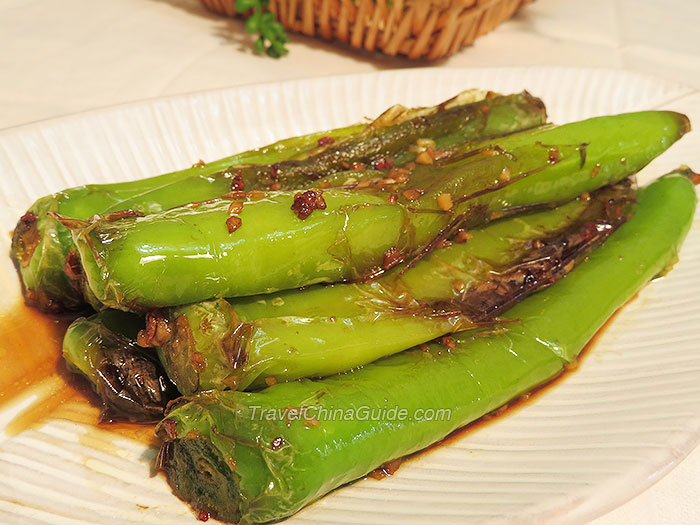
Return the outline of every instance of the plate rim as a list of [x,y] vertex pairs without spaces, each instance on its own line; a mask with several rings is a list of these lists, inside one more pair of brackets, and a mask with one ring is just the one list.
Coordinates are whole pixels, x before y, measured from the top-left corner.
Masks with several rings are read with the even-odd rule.
[[[692,419],[692,423],[684,432],[676,431],[666,443],[675,453],[662,455],[654,462],[645,463],[623,474],[619,474],[584,491],[586,495],[578,494],[578,503],[571,504],[575,495],[569,494],[562,498],[552,498],[547,509],[537,510],[535,506],[521,521],[526,522],[580,520],[589,520],[603,515],[629,501],[646,490],[668,474],[700,444],[700,411]],[[390,77],[398,74],[421,75],[435,69],[430,67],[383,70],[339,75],[326,75],[271,82],[252,83],[151,97],[98,107],[23,123],[0,129],[0,141],[12,136],[34,131],[68,122],[107,116],[111,113],[127,110],[138,110],[162,102],[186,101],[212,94],[222,94],[265,87],[277,86],[282,91],[292,86],[327,79],[360,79],[386,76]],[[700,93],[700,89],[696,89],[681,82],[663,77],[619,68],[603,67],[558,66],[545,66],[441,67],[440,71],[452,71],[456,74],[478,71],[488,72],[511,71],[545,72],[584,71],[594,75],[615,72],[634,78],[645,78],[667,88],[682,91],[673,100],[663,102],[667,104]],[[609,494],[604,498],[596,497],[596,504],[591,506],[592,492]],[[629,472],[639,470],[635,478],[639,482],[630,484]],[[554,507],[550,504],[559,499],[563,500]],[[615,493],[617,497],[608,496]]]
[[[0,139],[7,132],[12,134],[76,119],[88,118],[105,114],[118,110],[136,109],[142,106],[147,106],[158,102],[184,100],[216,93],[224,93],[241,89],[254,89],[258,87],[285,86],[327,79],[344,79],[380,76],[393,76],[399,74],[423,74],[436,68],[429,66],[409,67],[335,75],[331,74],[282,80],[270,82],[254,82],[215,88],[207,88],[180,93],[152,96],[95,107],[34,120],[0,128]],[[682,82],[659,75],[644,73],[627,69],[602,66],[584,66],[549,65],[545,66],[525,66],[439,67],[440,71],[468,72],[473,71],[495,72],[500,71],[551,71],[555,72],[574,71],[584,71],[592,73],[620,73],[628,76],[648,79],[661,84],[687,90],[684,96],[700,90]]]

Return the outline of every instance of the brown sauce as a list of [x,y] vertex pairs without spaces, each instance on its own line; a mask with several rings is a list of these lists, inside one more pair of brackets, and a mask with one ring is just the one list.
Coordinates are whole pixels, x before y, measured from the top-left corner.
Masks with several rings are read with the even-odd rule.
[[[454,431],[441,440],[413,454],[388,463],[366,475],[378,481],[394,474],[399,468],[400,464],[425,455],[443,446],[447,446],[460,440],[466,434],[484,427],[504,416],[512,414],[538,399],[542,394],[562,382],[579,367],[583,359],[587,357],[591,350],[624,308],[638,297],[638,292],[612,315],[596,333],[579,354],[576,360],[564,369],[560,374],[543,384],[536,387],[529,392],[517,398],[474,421]],[[398,461],[394,469],[387,469],[388,465],[393,464]]]
[[6,434],[15,435],[44,422],[48,419],[62,419],[97,427],[102,430],[142,442],[150,446],[156,446],[157,442],[153,432],[154,425],[122,423],[99,423],[99,403],[86,381],[69,371],[63,362],[61,352],[63,336],[68,326],[75,317],[51,316],[19,303],[13,309],[0,313],[0,405],[6,404],[34,386],[38,398],[17,415],[5,428]]
[[[16,308],[0,315],[0,405],[6,403],[32,386],[42,386],[41,392],[36,401],[15,417],[5,429],[7,434],[15,435],[45,421],[49,418],[67,420],[96,427],[107,432],[139,441],[153,447],[158,447],[158,441],[154,434],[154,425],[125,423],[99,423],[100,410],[98,401],[86,381],[67,370],[61,358],[61,347],[63,335],[72,318],[50,316],[20,303]],[[390,463],[391,469],[381,468],[369,475],[377,479],[392,475],[402,461],[416,457],[458,440],[467,433],[489,424],[497,418],[520,409],[537,398],[543,392],[561,382],[577,367],[623,308],[619,308],[598,331],[580,354],[575,362],[550,381],[473,422],[453,432],[442,440],[408,457]],[[627,304],[635,299],[636,294]]]
[[612,315],[601,327],[578,355],[577,359],[567,366],[560,374],[529,392],[515,399],[461,428],[456,430],[440,441],[410,456],[410,458],[425,454],[442,446],[451,444],[459,440],[467,433],[476,430],[494,422],[502,416],[512,414],[534,402],[545,392],[559,384],[577,370],[581,363],[589,354],[598,341],[624,308],[638,297],[638,292]]
[[0,385],[0,403],[5,403],[31,386],[55,374],[61,359],[61,344],[64,332],[72,319],[50,317],[22,304],[0,315]]

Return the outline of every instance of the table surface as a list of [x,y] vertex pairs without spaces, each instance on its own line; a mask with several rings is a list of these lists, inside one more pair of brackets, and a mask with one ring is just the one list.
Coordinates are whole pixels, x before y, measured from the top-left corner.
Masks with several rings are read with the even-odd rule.
[[[0,10],[0,129],[99,107],[165,95],[261,82],[429,65],[424,63],[357,52],[310,38],[291,35],[290,55],[278,61],[254,55],[250,50],[251,38],[243,32],[242,23],[210,15],[194,0],[2,0]],[[456,55],[432,64],[436,67],[554,65],[611,67],[632,70],[676,80],[700,89],[700,47],[695,29],[700,16],[700,3],[696,0],[538,0],[511,20]],[[700,524],[700,497],[694,487],[700,475],[700,449],[696,449],[672,472],[636,498],[593,522],[597,525],[624,523],[647,524],[657,523]]]

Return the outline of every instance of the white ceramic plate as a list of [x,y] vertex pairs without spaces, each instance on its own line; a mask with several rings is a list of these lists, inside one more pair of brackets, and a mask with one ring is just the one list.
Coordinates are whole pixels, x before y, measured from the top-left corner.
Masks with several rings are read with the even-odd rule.
[[[674,271],[650,285],[621,313],[574,373],[523,408],[403,465],[394,477],[380,481],[364,480],[334,492],[289,520],[294,523],[343,523],[514,522],[570,522],[593,518],[633,497],[670,470],[695,446],[700,435],[700,337],[696,322],[700,315],[700,223],[697,219]],[[553,121],[560,123],[596,115],[659,108],[683,111],[700,124],[700,92],[673,83],[620,71],[568,69],[504,68],[496,69],[419,69],[251,86],[141,102],[0,131],[0,231],[7,231],[36,197],[81,183],[127,180],[185,167],[201,158],[210,160],[284,137],[352,123],[362,116],[375,116],[393,103],[429,106],[471,86],[511,93],[525,88],[544,99]],[[68,421],[55,421],[13,437],[0,437],[0,521],[30,523],[194,523],[193,514],[171,494],[163,478],[149,475],[154,452],[139,443]],[[683,163],[700,168],[700,135],[694,131],[643,171],[642,183]],[[8,308],[19,296],[19,285],[8,258],[0,258],[2,305]],[[0,234],[0,252],[8,253],[8,237]],[[11,406],[0,413],[0,421],[8,419]]]

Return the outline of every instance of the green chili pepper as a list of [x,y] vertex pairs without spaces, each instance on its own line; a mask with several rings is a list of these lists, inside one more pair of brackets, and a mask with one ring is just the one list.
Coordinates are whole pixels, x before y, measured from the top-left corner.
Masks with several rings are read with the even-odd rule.
[[[375,276],[412,256],[408,268],[461,225],[470,228],[529,206],[564,202],[635,173],[689,130],[687,117],[674,112],[641,112],[591,119],[538,132],[509,135],[481,148],[456,153],[441,165],[417,166],[411,175],[409,188],[394,203],[384,191],[310,190],[304,193],[272,192],[257,200],[251,195],[243,202],[221,200],[145,216],[118,220],[64,221],[71,229],[89,289],[103,305],[123,309],[146,310],[217,298],[260,294],[309,285]],[[450,194],[453,207],[447,210],[440,206],[440,197]],[[393,178],[388,188],[397,186]]]
[[65,335],[63,343],[63,356],[72,369],[86,377],[103,403],[101,421],[126,420],[144,422],[161,420],[166,404],[179,395],[177,390],[166,374],[154,352],[137,347],[135,343],[138,331],[143,325],[143,319],[133,314],[116,310],[105,310],[89,318],[79,318],[71,324]]
[[[77,263],[68,255],[73,247],[69,232],[48,212],[78,219],[130,209],[145,213],[157,212],[194,201],[202,201],[217,197],[241,186],[247,189],[258,189],[277,184],[284,189],[312,186],[315,177],[334,167],[332,158],[348,164],[365,161],[375,152],[396,154],[393,162],[398,165],[414,158],[415,154],[397,152],[421,130],[435,140],[436,147],[446,148],[464,142],[529,128],[543,123],[547,115],[542,102],[526,93],[519,95],[497,96],[473,90],[466,91],[449,101],[431,108],[407,109],[396,105],[369,125],[361,124],[284,140],[263,148],[226,158],[206,165],[143,180],[117,184],[80,186],[39,199],[20,220],[13,235],[12,254],[18,268],[27,302],[44,310],[58,311],[83,307],[83,296],[75,282]],[[286,177],[291,168],[296,174],[313,172],[314,176]],[[259,167],[249,166],[252,163],[264,163]],[[278,169],[281,177],[271,177]]]
[[380,169],[387,169],[396,164],[402,164],[416,158],[417,149],[428,147],[422,143],[429,143],[433,149],[444,150],[477,137],[482,139],[519,131],[544,123],[546,117],[543,102],[525,92],[517,95],[499,96],[488,94],[485,99],[463,105],[459,98],[425,110],[418,116],[388,125],[387,122],[396,122],[391,113],[379,121],[379,126],[370,126],[363,132],[326,147],[305,159],[293,159],[269,165],[259,165],[231,169],[239,175],[247,187],[248,183],[261,181],[272,189],[277,181],[284,188],[295,188],[308,187],[309,182],[353,166],[358,168],[371,166]]
[[503,220],[473,231],[468,242],[436,250],[403,274],[396,268],[380,279],[367,283],[320,286],[267,296],[256,296],[227,301],[222,299],[177,307],[162,313],[149,314],[148,329],[140,334],[139,343],[145,346],[159,345],[159,355],[168,375],[186,396],[201,390],[258,387],[273,382],[330,375],[357,367],[448,333],[481,326],[527,295],[559,279],[630,216],[634,191],[626,184],[597,191],[587,200],[579,199],[551,210],[535,212]]
[[[456,244],[432,253],[403,275],[396,268],[380,279],[369,283],[319,286],[267,296],[248,297],[230,301],[217,300],[174,308],[163,316],[149,313],[147,327],[137,340],[142,346],[160,345],[159,353],[168,375],[185,395],[208,389],[265,385],[264,381],[328,375],[358,366],[458,329],[474,328],[522,297],[562,277],[570,268],[628,216],[633,192],[628,183],[596,191],[589,200],[579,199],[550,210],[529,213],[499,221],[470,233],[469,243]],[[86,319],[80,318],[70,326],[64,340],[64,359],[90,381],[105,405],[105,413],[113,419],[152,420],[155,409],[162,411],[171,396],[143,395],[143,385],[168,384],[160,367],[145,366],[138,376],[130,372],[144,353],[135,346],[136,331],[143,326],[143,318],[111,309]],[[130,334],[118,324],[114,330],[114,320],[132,323]]]
[[322,380],[283,383],[256,393],[232,391],[207,391],[174,408],[156,430],[165,441],[157,464],[164,469],[176,495],[216,518],[241,523],[264,522],[282,519],[337,487],[358,478],[389,461],[417,451],[561,373],[609,317],[652,278],[672,263],[692,220],[697,197],[690,181],[682,176],[667,176],[640,191],[637,213],[574,271],[551,287],[523,301],[507,313],[512,322],[507,332],[480,336],[470,332],[456,336],[457,347],[452,351],[433,343],[427,351],[411,350],[379,361],[356,371]]
[[20,220],[14,232],[11,253],[18,269],[27,303],[47,311],[57,311],[80,308],[85,304],[82,295],[64,270],[73,245],[70,233],[54,218],[46,212],[55,212],[68,217],[84,219],[96,214],[103,214],[126,209],[132,209],[147,213],[163,210],[195,200],[204,200],[219,196],[231,190],[232,173],[221,171],[230,166],[243,163],[262,162],[270,163],[303,153],[317,147],[318,139],[324,137],[340,138],[358,133],[367,126],[360,124],[343,128],[283,140],[268,146],[229,157],[204,165],[141,180],[113,184],[87,185],[65,190],[37,200]]

